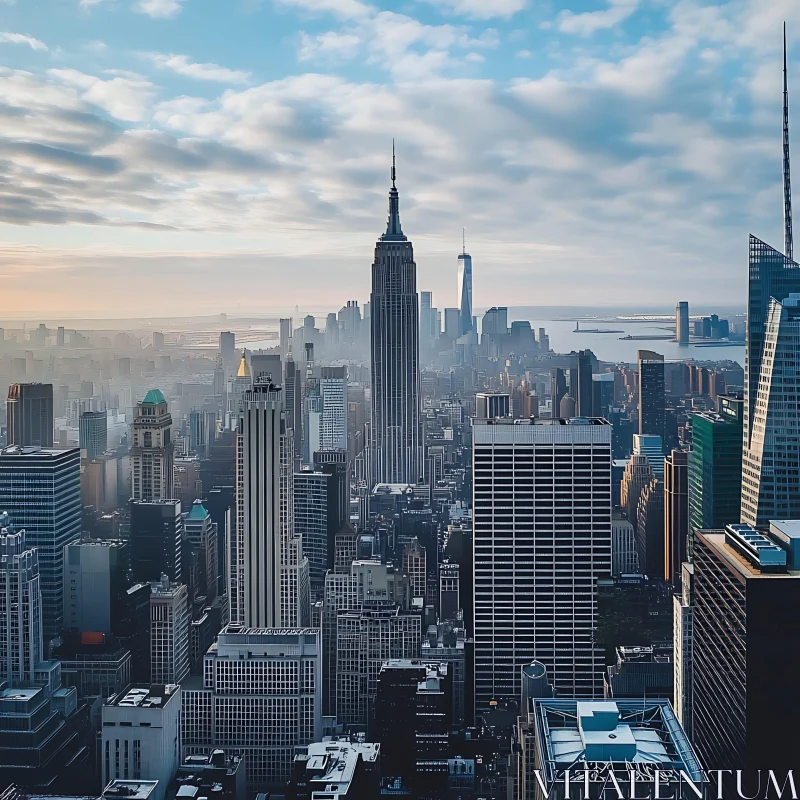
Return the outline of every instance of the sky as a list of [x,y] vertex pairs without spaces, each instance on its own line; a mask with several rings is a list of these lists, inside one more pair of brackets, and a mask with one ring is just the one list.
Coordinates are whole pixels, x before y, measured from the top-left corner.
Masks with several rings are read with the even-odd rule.
[[0,0],[0,276],[5,316],[158,316],[270,311],[287,308],[337,310],[349,299],[368,300],[374,241],[385,230],[392,140],[396,143],[402,225],[414,245],[419,290],[432,290],[437,307],[454,306],[463,227],[474,265],[474,305],[632,305],[673,307],[675,303],[745,305],[749,232],[782,250],[783,220],[781,172],[782,22],[787,21],[793,154],[800,186],[800,6],[799,0],[561,0],[30,0]]

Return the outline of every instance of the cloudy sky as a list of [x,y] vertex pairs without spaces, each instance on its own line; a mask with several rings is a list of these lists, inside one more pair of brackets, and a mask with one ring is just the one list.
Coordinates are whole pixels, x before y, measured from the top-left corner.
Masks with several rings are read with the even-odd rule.
[[[178,315],[287,308],[335,309],[349,299],[367,300],[372,249],[385,224],[392,136],[396,139],[402,224],[415,246],[419,288],[433,290],[439,307],[456,305],[456,263],[463,226],[475,263],[475,306],[596,304],[744,303],[748,232],[782,247],[781,134],[781,22],[787,19],[795,130],[800,130],[800,1],[784,0],[397,0],[0,0],[0,274],[6,315]],[[800,186],[799,132],[794,149]]]

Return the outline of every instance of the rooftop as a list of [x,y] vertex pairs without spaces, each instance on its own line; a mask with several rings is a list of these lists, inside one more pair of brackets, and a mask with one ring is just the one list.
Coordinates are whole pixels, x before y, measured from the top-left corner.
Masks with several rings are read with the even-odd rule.
[[354,776],[359,760],[374,763],[379,759],[380,744],[367,743],[347,738],[342,738],[337,740],[327,740],[309,745],[307,749],[307,754],[296,756],[295,764],[305,762],[306,777],[314,791],[324,791],[326,797],[336,798],[340,794],[346,794]]
[[587,764],[608,764],[626,775],[631,771],[649,771],[653,766],[667,770],[682,770],[697,783],[702,780],[701,768],[668,700],[623,700],[583,701],[556,699],[535,699],[534,706],[536,737],[546,780],[550,782],[559,779],[567,768],[578,769]]
[[200,500],[195,500],[187,516],[187,519],[202,521],[206,519],[208,515],[208,512]]
[[727,530],[697,530],[697,536],[710,548],[731,568],[747,579],[756,578],[800,578],[800,570],[791,568],[787,569],[785,565],[777,567],[758,563],[752,555],[749,557],[744,554],[745,546],[735,547],[731,545],[732,539]]
[[166,401],[162,393],[159,389],[152,389],[147,392],[145,398],[141,401],[140,405],[156,405],[167,402]]
[[179,688],[175,683],[165,685],[141,686],[130,686],[124,691],[109,698],[106,705],[118,707],[137,708],[156,708],[163,707]]

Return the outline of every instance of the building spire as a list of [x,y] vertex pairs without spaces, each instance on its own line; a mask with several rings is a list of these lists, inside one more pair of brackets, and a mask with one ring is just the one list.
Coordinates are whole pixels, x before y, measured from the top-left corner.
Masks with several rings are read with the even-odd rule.
[[462,254],[466,256],[465,237],[465,228],[462,227]]
[[395,149],[395,141],[393,137],[392,146],[392,165],[391,174],[392,184],[392,188],[396,188],[395,182],[396,180],[396,172]]
[[787,48],[786,41],[786,25],[784,21],[783,77],[784,81],[783,98],[783,165],[784,199],[785,247],[785,255],[793,261],[793,240],[791,198],[790,163],[788,108]]
[[396,185],[396,173],[395,144],[393,138],[392,153],[392,164],[391,173],[392,185],[389,194],[389,217],[386,232],[382,238],[385,239],[394,239],[405,240],[402,230],[399,217],[399,194]]

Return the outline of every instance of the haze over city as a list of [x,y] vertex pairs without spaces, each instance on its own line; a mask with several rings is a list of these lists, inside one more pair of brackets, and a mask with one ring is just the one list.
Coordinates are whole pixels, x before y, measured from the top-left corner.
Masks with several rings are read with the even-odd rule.
[[415,240],[420,285],[453,306],[462,227],[475,260],[475,306],[517,305],[618,304],[672,307],[677,284],[688,301],[742,305],[746,289],[742,258],[748,230],[769,242],[780,238],[780,95],[773,90],[781,59],[780,22],[788,20],[790,81],[800,82],[800,6],[791,0],[742,0],[725,3],[577,0],[573,3],[456,0],[375,4],[354,0],[50,0],[37,3],[4,0],[0,17],[2,212],[0,262],[7,310],[16,318],[39,315],[130,316],[210,313],[334,305],[368,294],[371,247],[384,222],[391,140],[396,139],[404,224]]

